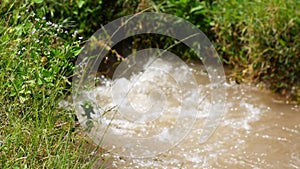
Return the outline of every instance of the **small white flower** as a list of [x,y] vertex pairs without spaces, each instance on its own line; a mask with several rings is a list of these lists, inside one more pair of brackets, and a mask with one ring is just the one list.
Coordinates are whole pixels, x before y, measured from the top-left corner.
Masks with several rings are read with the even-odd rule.
[[36,31],[36,29],[34,27],[32,33],[33,35]]
[[47,17],[42,17],[42,20],[45,20],[46,18]]
[[52,22],[48,21],[47,23],[46,21],[46,25],[52,25]]
[[69,32],[66,30],[63,32],[66,34]]
[[21,18],[21,17],[22,16],[18,15],[18,19]]
[[59,25],[60,29],[62,26],[63,25]]
[[27,48],[23,47],[22,48],[21,50],[25,50]]
[[21,51],[17,51],[19,52],[16,54],[20,55],[21,53]]
[[84,38],[80,36],[79,39],[82,40]]
[[54,24],[54,27],[57,28],[59,26],[56,24]]

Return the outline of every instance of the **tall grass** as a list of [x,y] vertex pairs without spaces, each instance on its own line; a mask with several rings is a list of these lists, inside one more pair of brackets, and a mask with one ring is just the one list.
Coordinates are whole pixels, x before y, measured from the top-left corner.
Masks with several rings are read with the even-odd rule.
[[67,86],[71,83],[67,80],[71,76],[74,65],[72,61],[80,50],[80,42],[77,35],[68,33],[66,28],[68,25],[53,23],[48,18],[43,16],[43,11],[33,8],[34,3],[25,2],[21,3],[15,1],[12,3],[1,3],[0,32],[0,143],[0,168],[90,168],[97,158],[86,151],[87,139],[82,136],[80,128],[75,128],[75,119],[74,112],[58,109],[58,102],[69,90]]
[[269,88],[275,92],[280,93],[286,96],[290,99],[300,99],[300,2],[292,0],[257,0],[253,1],[233,0],[214,1],[214,11],[213,16],[215,24],[213,28],[217,48],[223,57],[224,62],[232,66],[235,70],[236,78],[240,80],[249,80],[257,82],[263,82]]

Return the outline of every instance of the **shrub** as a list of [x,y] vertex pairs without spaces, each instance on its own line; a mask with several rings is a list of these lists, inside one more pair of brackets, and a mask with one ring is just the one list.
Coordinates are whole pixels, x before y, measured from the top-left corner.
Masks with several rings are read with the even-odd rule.
[[298,100],[300,93],[300,22],[300,2],[292,0],[279,0],[275,1],[269,0],[244,1],[240,0],[223,0],[214,2],[214,19],[215,25],[213,28],[217,49],[222,56],[224,61],[235,69],[237,79],[250,79],[256,82],[264,82],[269,88],[278,93],[285,94],[290,98],[295,98],[298,94]]

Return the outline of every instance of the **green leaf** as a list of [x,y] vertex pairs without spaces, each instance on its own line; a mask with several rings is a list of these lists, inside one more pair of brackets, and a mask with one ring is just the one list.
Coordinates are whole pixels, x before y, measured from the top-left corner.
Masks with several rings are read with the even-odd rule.
[[42,3],[44,1],[42,0],[32,0],[36,3]]
[[200,5],[196,7],[195,7],[190,10],[190,13],[194,13],[193,12],[201,10],[205,8],[204,6]]
[[85,1],[79,1],[77,2],[78,8],[82,8],[83,4],[84,6]]
[[40,78],[38,78],[38,82],[37,83],[38,85],[42,85],[43,83],[42,79]]
[[15,92],[12,92],[11,91],[10,96],[14,96],[18,93]]
[[279,39],[279,43],[283,46],[286,46],[285,42],[281,39]]
[[73,52],[75,56],[79,55],[83,48],[79,48],[81,49],[74,50],[74,52]]

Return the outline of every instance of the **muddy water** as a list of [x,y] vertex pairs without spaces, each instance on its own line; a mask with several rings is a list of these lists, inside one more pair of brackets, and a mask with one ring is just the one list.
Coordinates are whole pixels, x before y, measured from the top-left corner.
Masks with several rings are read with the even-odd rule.
[[[217,129],[207,142],[203,143],[199,143],[199,139],[205,120],[209,113],[206,109],[211,103],[209,97],[205,97],[201,102],[197,108],[199,113],[191,131],[188,134],[180,143],[170,149],[150,158],[137,158],[133,159],[119,154],[118,144],[113,142],[126,142],[112,137],[107,141],[102,143],[110,153],[106,153],[101,156],[105,159],[104,168],[184,168],[188,169],[195,168],[260,168],[264,169],[271,168],[300,168],[300,108],[296,105],[291,104],[279,103],[273,99],[273,95],[269,92],[260,90],[253,86],[244,84],[238,85],[233,82],[227,82],[226,86],[227,94],[226,110],[223,115],[223,118]],[[172,80],[159,74],[159,78],[165,78],[168,80],[157,79],[155,85],[147,83],[143,81],[143,86],[146,91],[156,90],[157,86],[164,86],[168,87],[172,94],[164,96],[170,97],[165,104],[165,114],[159,114],[159,116],[150,116],[150,122],[142,124],[134,122],[129,123],[125,116],[115,116],[111,126],[117,134],[125,139],[130,137],[145,138],[163,132],[163,129],[174,127],[174,122],[178,114],[172,113],[177,111],[176,106],[178,106],[178,90],[167,83],[172,83]],[[97,100],[99,107],[112,106],[111,88],[108,87],[110,82],[106,81],[107,86],[103,85],[98,87],[87,95],[91,97],[91,93],[96,94],[91,98]],[[209,91],[209,80],[200,65],[191,64],[190,68],[185,71],[192,71],[199,85],[199,91],[205,91]],[[150,109],[148,102],[144,102],[149,98],[143,95],[138,96],[136,91],[128,95],[130,101],[133,107],[141,112]],[[147,142],[148,146],[158,147],[155,142]],[[94,130],[94,135],[99,135],[100,130]],[[149,79],[156,79],[151,74],[148,74]],[[191,102],[191,107],[200,102]],[[101,119],[97,121],[101,124]],[[109,143],[118,145],[113,146]]]

